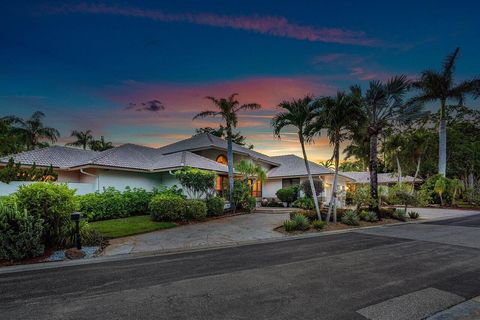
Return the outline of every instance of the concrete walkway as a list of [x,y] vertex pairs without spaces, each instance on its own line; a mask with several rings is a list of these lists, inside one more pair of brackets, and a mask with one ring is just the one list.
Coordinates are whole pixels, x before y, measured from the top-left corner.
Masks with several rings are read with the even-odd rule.
[[[182,226],[172,229],[162,230],[144,234],[122,238],[110,240],[110,244],[103,252],[103,256],[110,256],[122,254],[137,253],[156,251],[166,251],[192,249],[203,247],[214,247],[258,240],[282,238],[287,236],[283,234],[272,230],[281,225],[289,217],[288,213],[282,213],[258,213],[243,215],[208,221],[208,222]],[[480,213],[476,211],[414,208],[412,210],[418,211],[422,219],[429,220],[446,219],[450,218],[467,216]],[[375,228],[381,230],[378,232],[389,233],[388,229],[382,228]]]
[[274,214],[254,213],[213,220],[203,223],[182,226],[172,229],[162,230],[144,234],[122,238],[110,240],[110,245],[104,250],[103,255],[108,256],[121,254],[136,253],[154,251],[166,251],[176,249],[190,249],[198,247],[205,247],[218,246],[249,241],[286,237],[284,234],[272,230],[279,226],[289,217],[289,213]]

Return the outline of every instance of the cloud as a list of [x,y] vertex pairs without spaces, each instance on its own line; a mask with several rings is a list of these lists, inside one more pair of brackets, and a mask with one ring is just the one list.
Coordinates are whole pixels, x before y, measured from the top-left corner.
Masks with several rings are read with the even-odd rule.
[[165,107],[160,100],[155,99],[145,102],[139,103],[139,104],[131,102],[128,105],[125,109],[126,110],[145,111],[156,112],[160,111],[165,110]]
[[284,17],[262,16],[227,16],[210,13],[179,13],[173,14],[158,10],[150,10],[132,7],[98,4],[80,3],[47,8],[49,12],[66,14],[73,13],[98,14],[104,14],[131,17],[144,18],[164,22],[181,22],[216,27],[238,29],[268,35],[317,42],[335,43],[344,44],[375,47],[385,45],[382,41],[368,37],[365,32],[348,30],[337,28],[321,28],[293,23]]

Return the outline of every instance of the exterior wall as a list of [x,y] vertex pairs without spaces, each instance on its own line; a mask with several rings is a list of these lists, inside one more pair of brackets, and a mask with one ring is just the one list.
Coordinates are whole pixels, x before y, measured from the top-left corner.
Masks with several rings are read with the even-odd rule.
[[262,190],[262,197],[265,198],[276,198],[276,191],[282,188],[282,179],[267,179],[267,181],[263,183]]
[[[196,155],[197,154],[204,157],[209,159],[215,161],[219,155],[224,155],[225,157],[227,156],[227,152],[222,150],[212,149],[205,149],[207,150],[195,151]],[[234,153],[234,165],[240,161],[245,159],[246,160],[250,160],[252,159],[248,156],[240,154]],[[257,162],[258,166],[259,165],[267,171],[271,169],[273,167],[272,166],[266,163],[262,162]]]
[[160,187],[162,184],[162,177],[165,173],[154,173],[132,172],[127,171],[113,170],[99,169],[96,173],[98,181],[98,187],[100,191],[107,187],[113,187],[118,190],[122,191],[128,186],[132,188],[143,188],[150,192],[154,187]]
[[[0,196],[6,196],[16,192],[19,187],[23,185],[28,185],[36,182],[26,181],[13,181],[8,184],[4,183],[0,183]],[[88,183],[66,183],[68,187],[72,189],[76,189],[76,194],[79,195],[95,192],[95,185]]]

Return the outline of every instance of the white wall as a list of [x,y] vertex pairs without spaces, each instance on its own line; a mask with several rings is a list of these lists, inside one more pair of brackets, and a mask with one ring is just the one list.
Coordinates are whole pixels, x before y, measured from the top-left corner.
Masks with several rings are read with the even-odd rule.
[[122,191],[128,186],[132,188],[143,188],[150,192],[154,187],[160,187],[162,184],[162,176],[166,173],[154,173],[132,172],[127,171],[113,170],[99,169],[96,173],[98,181],[98,186],[100,191],[108,187],[113,187],[118,190]]
[[[13,181],[8,184],[4,183],[0,183],[0,196],[4,196],[9,195],[17,191],[20,186],[35,183],[30,181]],[[69,188],[76,189],[76,194],[79,195],[95,192],[95,185],[88,183],[66,183]]]
[[263,183],[262,188],[262,197],[265,198],[276,198],[276,192],[280,189],[282,188],[282,179],[268,179],[267,181]]

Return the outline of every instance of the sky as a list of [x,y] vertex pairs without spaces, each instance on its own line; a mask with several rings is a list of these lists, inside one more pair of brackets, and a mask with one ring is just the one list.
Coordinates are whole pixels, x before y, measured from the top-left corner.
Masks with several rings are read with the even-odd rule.
[[[103,135],[115,144],[134,143],[156,147],[192,136],[195,127],[218,126],[219,120],[211,119],[191,121],[195,114],[213,107],[205,96],[225,97],[236,92],[241,103],[259,102],[263,109],[241,113],[238,128],[259,151],[271,155],[302,154],[293,129],[287,129],[280,140],[274,138],[269,124],[280,102],[310,94],[315,96],[330,95],[353,84],[367,85],[370,80],[384,80],[401,73],[413,78],[426,68],[439,69],[445,56],[457,47],[461,48],[456,73],[458,81],[479,75],[480,25],[478,18],[480,4],[473,1],[278,1],[91,1],[7,1],[0,3],[0,116],[14,114],[26,118],[38,109],[46,113],[45,124],[58,128],[62,134],[58,144],[68,143],[71,130],[92,130],[95,136]],[[321,137],[307,148],[309,156],[316,161],[331,158],[332,149],[325,137]],[[160,100],[165,109],[148,107],[148,101]],[[471,106],[478,108],[480,101],[472,101]]]

